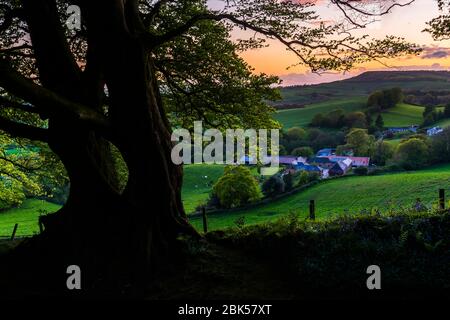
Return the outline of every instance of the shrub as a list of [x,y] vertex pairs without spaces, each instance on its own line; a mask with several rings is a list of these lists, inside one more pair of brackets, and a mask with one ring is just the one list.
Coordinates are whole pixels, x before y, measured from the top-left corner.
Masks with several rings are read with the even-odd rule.
[[285,188],[285,191],[289,191],[292,190],[293,186],[293,178],[292,174],[287,174],[283,176],[283,180]]
[[406,169],[416,169],[422,166],[427,163],[428,159],[429,149],[427,144],[422,140],[418,138],[413,138],[403,142],[398,146],[395,157],[395,161],[399,164]]
[[265,196],[272,197],[282,193],[285,191],[285,184],[284,180],[280,177],[276,175],[271,177],[264,182],[262,186],[262,191]]
[[259,200],[262,196],[262,194],[258,182],[247,167],[241,166],[227,166],[225,169],[224,174],[216,183],[213,187],[213,192],[219,200],[221,207],[228,208],[232,208],[244,205],[245,204]]
[[303,157],[308,158],[313,156],[314,154],[314,152],[312,148],[310,147],[298,147],[300,148],[296,148],[292,151],[292,155],[299,157]]

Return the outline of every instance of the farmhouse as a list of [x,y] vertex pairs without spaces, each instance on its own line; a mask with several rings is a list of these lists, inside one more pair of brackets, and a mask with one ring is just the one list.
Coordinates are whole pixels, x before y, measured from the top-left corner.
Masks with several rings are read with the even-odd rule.
[[307,164],[303,163],[298,163],[297,165],[293,166],[293,169],[296,171],[303,171],[315,173],[320,174],[318,175],[322,178],[327,178],[328,176],[328,170],[316,165]]
[[387,129],[384,133],[385,136],[387,133],[391,133],[393,134],[397,133],[408,132],[417,133],[419,126],[415,125],[411,125],[413,126],[403,127],[395,127],[387,128]]
[[329,171],[329,175],[332,176],[339,176],[344,175],[350,170],[352,165],[352,161],[349,159],[345,159],[345,160],[337,162],[334,165]]
[[327,157],[331,160],[329,161],[336,162],[343,161],[347,159],[350,159],[352,162],[352,167],[368,167],[370,163],[370,157],[355,157],[351,156],[347,157],[341,156],[330,156],[332,157]]
[[443,132],[444,131],[441,127],[437,126],[432,128],[431,128],[427,130],[427,136],[434,136]]
[[279,164],[284,165],[295,165],[299,163],[306,163],[306,159],[302,157],[288,156],[279,156]]
[[334,166],[335,163],[332,161],[327,157],[314,157],[309,160],[309,163],[319,166],[323,168],[329,169]]

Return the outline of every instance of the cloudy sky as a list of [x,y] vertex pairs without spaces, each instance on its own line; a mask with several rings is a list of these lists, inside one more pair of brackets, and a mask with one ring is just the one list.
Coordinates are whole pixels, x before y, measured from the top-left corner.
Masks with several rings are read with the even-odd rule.
[[[423,54],[416,57],[403,57],[384,61],[394,70],[450,70],[450,41],[435,42],[428,33],[422,31],[426,26],[426,22],[440,14],[435,0],[416,0],[413,4],[406,7],[396,7],[387,15],[378,18],[378,21],[362,31],[358,31],[357,35],[368,34],[374,38],[383,38],[387,35],[400,36],[411,42],[419,44],[424,48]],[[375,70],[386,69],[386,67],[376,62],[370,62],[359,66],[349,74],[328,74],[320,76],[311,73],[304,67],[300,66],[288,69],[288,67],[298,62],[294,54],[286,51],[283,45],[274,41],[266,48],[246,52],[241,55],[258,72],[278,75],[284,80],[284,85],[320,83],[332,81],[353,76],[367,70]],[[339,19],[340,15],[339,11],[326,0],[318,0],[317,11],[322,16],[324,20]],[[233,36],[237,38],[245,38],[245,33],[241,31],[235,31]],[[215,0],[210,0],[210,6],[217,7],[219,1]]]

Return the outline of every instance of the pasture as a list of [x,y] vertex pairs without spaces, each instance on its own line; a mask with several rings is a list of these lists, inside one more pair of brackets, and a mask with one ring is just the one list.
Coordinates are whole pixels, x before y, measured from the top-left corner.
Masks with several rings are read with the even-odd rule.
[[[424,204],[431,206],[437,204],[438,188],[445,188],[449,193],[450,189],[450,165],[443,165],[419,171],[389,174],[377,176],[351,176],[324,182],[293,195],[275,201],[267,205],[255,207],[250,209],[226,213],[219,213],[208,217],[210,231],[211,230],[234,226],[237,218],[244,217],[246,225],[264,222],[276,219],[291,213],[299,214],[304,219],[308,214],[308,205],[310,200],[316,200],[316,215],[318,219],[324,219],[347,213],[351,214],[360,212],[364,210],[379,209],[383,211],[391,209],[398,209],[403,206],[410,207],[415,203],[416,198],[420,198]],[[200,218],[192,218],[192,222],[199,230],[202,226]]]
[[357,111],[361,110],[365,107],[366,101],[366,97],[352,97],[354,98],[340,99],[307,105],[303,108],[280,110],[273,117],[282,124],[284,131],[292,127],[306,127],[317,113],[327,113],[336,109],[341,109],[348,112]]

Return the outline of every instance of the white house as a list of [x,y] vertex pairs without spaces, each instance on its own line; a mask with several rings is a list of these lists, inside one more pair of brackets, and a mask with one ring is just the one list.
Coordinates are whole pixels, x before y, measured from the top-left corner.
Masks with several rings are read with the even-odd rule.
[[438,127],[434,127],[427,130],[427,136],[433,136],[438,134],[444,131],[443,130],[441,127],[437,126]]

